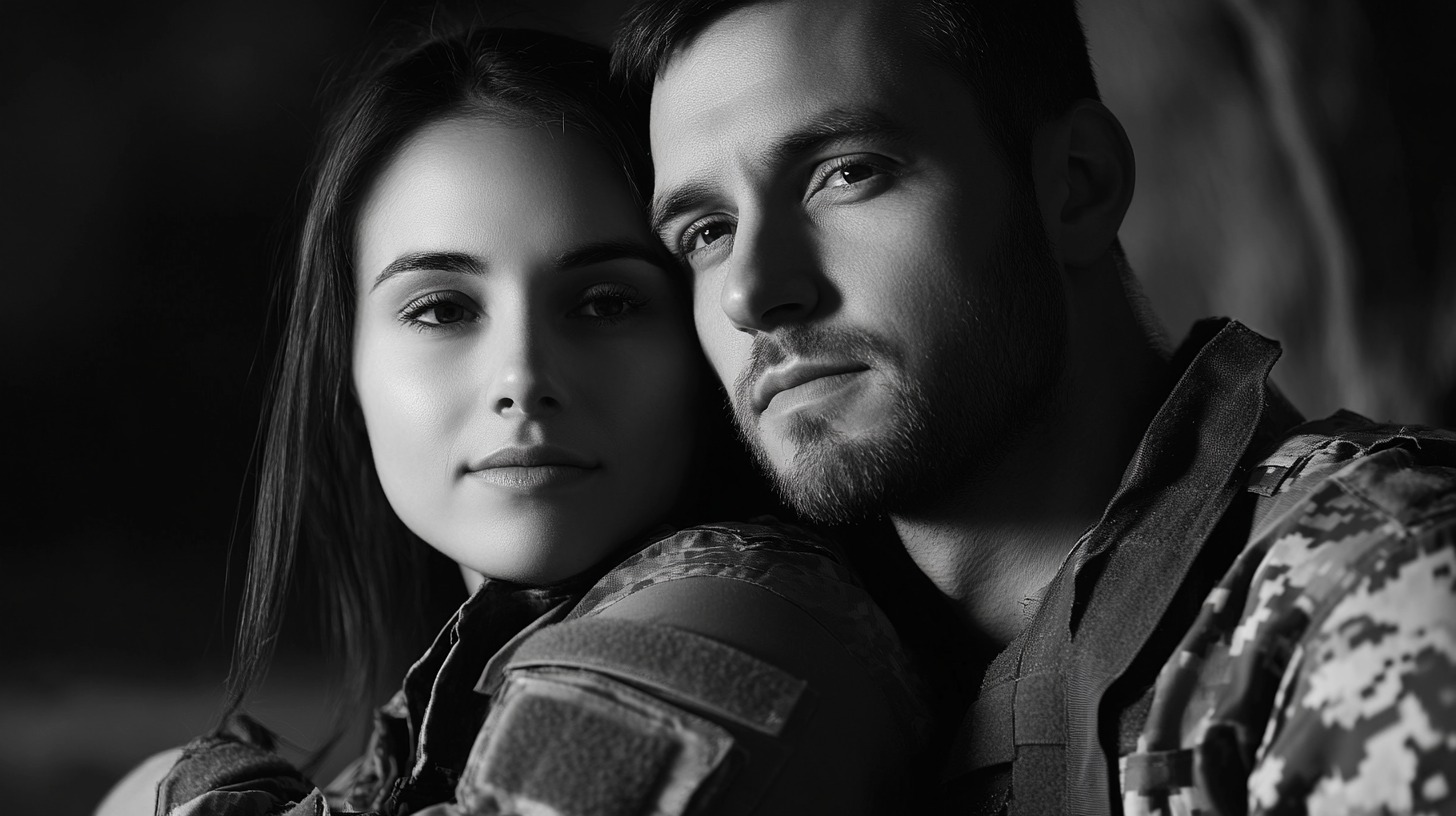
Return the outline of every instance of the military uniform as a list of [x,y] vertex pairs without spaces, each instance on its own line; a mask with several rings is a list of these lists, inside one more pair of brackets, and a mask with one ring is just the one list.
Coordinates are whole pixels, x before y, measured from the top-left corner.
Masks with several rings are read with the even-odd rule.
[[1279,347],[1232,321],[1204,321],[1174,358],[1181,378],[1154,419],[1102,520],[1082,537],[1022,635],[992,662],[957,732],[937,790],[942,811],[958,813],[1297,814],[1456,813],[1456,433],[1374,423],[1347,412],[1306,425],[1265,381]]
[[[892,627],[828,542],[790,525],[736,523],[695,527],[662,536],[601,575],[558,586],[533,588],[488,580],[460,609],[407,674],[401,691],[377,713],[368,751],[337,780],[321,790],[269,750],[266,735],[220,734],[195,740],[159,787],[159,812],[180,816],[323,816],[340,813],[457,815],[521,813],[596,816],[711,812],[718,793],[728,785],[767,784],[792,748],[795,723],[812,714],[819,689],[752,655],[682,629],[600,616],[612,605],[652,585],[688,578],[712,578],[754,584],[788,601],[818,624],[866,672],[899,728],[883,736],[902,756],[916,751],[929,725],[925,696]],[[736,773],[749,753],[767,770],[751,781]]]

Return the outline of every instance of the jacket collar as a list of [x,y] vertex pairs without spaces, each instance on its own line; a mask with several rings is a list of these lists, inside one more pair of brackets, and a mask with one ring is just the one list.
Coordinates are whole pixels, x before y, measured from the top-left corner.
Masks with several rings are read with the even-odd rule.
[[1281,351],[1278,344],[1229,319],[1198,322],[1174,357],[1175,366],[1187,361],[1177,382],[1149,426],[1100,522],[1090,532],[1076,567],[1071,606],[1056,623],[1058,637],[1071,639],[1062,654],[1067,706],[1067,804],[1078,812],[1102,804],[1110,789],[1108,761],[1100,747],[1098,719],[1103,695],[1128,669],[1149,640],[1243,487],[1247,472],[1271,441],[1301,420],[1297,412],[1266,381]]
[[1147,428],[1110,503],[1045,593],[1045,599],[1025,631],[993,662],[958,734],[945,778],[1015,759],[1011,780],[1019,805],[1029,812],[1110,812],[1109,761],[1101,747],[1099,724],[1103,696],[1142,652],[1242,487],[1247,471],[1267,445],[1300,420],[1298,414],[1266,381],[1280,352],[1278,344],[1229,319],[1198,322],[1172,360],[1177,382]]

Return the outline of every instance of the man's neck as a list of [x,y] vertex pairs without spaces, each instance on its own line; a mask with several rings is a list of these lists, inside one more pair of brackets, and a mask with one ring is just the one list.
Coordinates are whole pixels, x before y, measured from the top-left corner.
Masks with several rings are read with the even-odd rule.
[[1146,427],[1169,388],[1166,357],[1134,315],[1113,270],[1084,270],[1085,277],[1070,284],[1067,356],[1057,408],[1023,435],[992,470],[969,473],[963,484],[923,511],[891,518],[911,558],[954,605],[968,638],[1000,650],[1020,633],[1043,589],[1053,578],[1083,533],[1101,518]]

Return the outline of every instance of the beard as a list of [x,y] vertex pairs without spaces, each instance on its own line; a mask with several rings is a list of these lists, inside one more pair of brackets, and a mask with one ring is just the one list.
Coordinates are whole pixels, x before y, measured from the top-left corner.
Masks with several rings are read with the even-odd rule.
[[[931,343],[921,359],[909,360],[891,343],[867,330],[794,324],[755,337],[747,366],[735,383],[733,405],[739,432],[783,500],[808,519],[825,524],[853,523],[886,514],[913,515],[988,476],[1023,437],[1054,410],[1065,360],[1066,317],[1059,265],[1055,260],[1030,193],[1020,191],[983,267],[965,279],[959,296],[925,303]],[[847,436],[823,416],[793,416],[784,431],[794,453],[789,464],[776,466],[765,449],[751,404],[751,390],[764,371],[790,357],[813,358],[831,356],[860,360],[887,377],[888,397],[898,409],[894,417],[873,432]]]

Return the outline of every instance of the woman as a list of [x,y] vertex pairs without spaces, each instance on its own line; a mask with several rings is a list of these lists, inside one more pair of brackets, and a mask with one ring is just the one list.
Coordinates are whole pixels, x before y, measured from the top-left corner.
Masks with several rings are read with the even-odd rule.
[[827,545],[794,528],[762,523],[682,527],[722,512],[721,451],[708,450],[719,412],[692,332],[685,281],[642,222],[645,158],[624,103],[607,89],[602,52],[555,36],[523,31],[478,31],[434,39],[389,62],[360,84],[326,135],[287,321],[261,483],[231,708],[235,713],[267,663],[296,558],[313,556],[353,696],[366,700],[395,630],[403,564],[420,540],[457,563],[474,591],[377,717],[369,751],[325,793],[267,752],[268,737],[247,725],[194,742],[159,786],[161,804],[180,813],[492,813],[869,812],[890,796],[920,738],[923,709],[892,631]]

